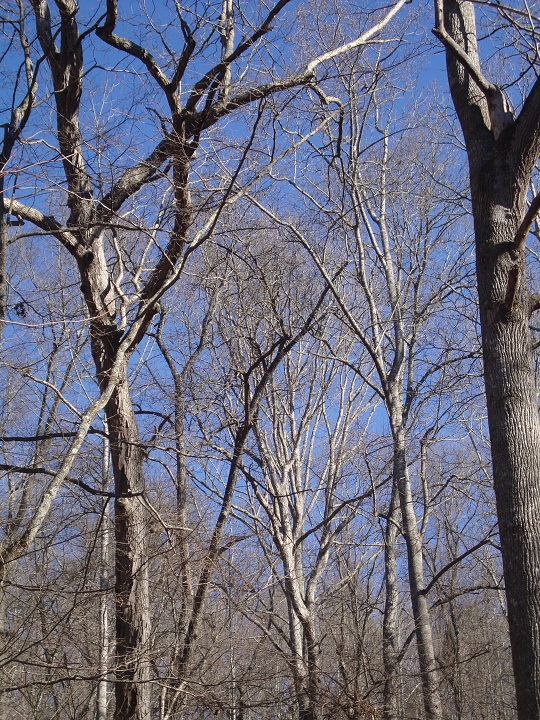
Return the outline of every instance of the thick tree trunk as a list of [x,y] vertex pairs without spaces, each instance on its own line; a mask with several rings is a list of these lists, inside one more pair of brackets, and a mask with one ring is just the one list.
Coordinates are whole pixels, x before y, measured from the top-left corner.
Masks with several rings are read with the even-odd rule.
[[299,678],[297,694],[298,712],[298,720],[320,720],[320,709],[317,703],[318,689],[313,687],[313,675],[310,671],[308,664],[304,661],[303,665],[302,678]]
[[307,694],[309,714],[300,718],[300,720],[319,720],[321,713],[319,693],[319,646],[316,639],[316,633],[314,625],[312,612],[304,626],[304,643],[307,660]]
[[304,651],[303,632],[302,625],[294,609],[292,598],[287,595],[287,599],[289,622],[289,644],[292,654],[292,659],[290,665],[292,671],[296,700],[298,708],[298,716],[299,720],[304,720],[309,717],[310,708],[309,697],[307,690],[307,669],[305,664],[303,655]]
[[[302,547],[294,547],[292,528],[289,525],[286,539],[282,538],[280,549],[285,573],[285,583],[289,622],[289,645],[292,656],[291,665],[298,709],[298,720],[320,720],[318,673],[318,646],[313,615],[309,602],[306,598],[304,571],[302,561]],[[287,510],[282,507],[281,518],[287,518]],[[303,529],[296,527],[294,532],[301,534]]]
[[[115,588],[116,645],[115,650],[115,720],[150,720],[149,650],[150,620],[148,585],[148,538],[147,515],[143,502],[144,482],[144,454],[139,441],[138,429],[130,394],[126,360],[119,372],[119,380],[105,408],[114,484]],[[116,361],[121,334],[117,327],[114,310],[115,306],[104,254],[102,237],[94,239],[91,263],[80,262],[83,291],[92,320],[91,333],[92,353],[101,388],[106,386],[111,369]]]
[[503,562],[519,720],[540,720],[540,464],[540,425],[529,323],[532,306],[525,275],[525,242],[516,244],[516,234],[524,218],[528,184],[540,153],[540,79],[533,84],[517,118],[503,105],[499,123],[493,111],[495,100],[503,101],[502,91],[492,85],[481,89],[475,77],[480,69],[473,3],[462,0],[444,0],[444,28],[467,56],[467,64],[457,57],[455,50],[447,44],[447,68],[450,87],[467,146],[476,246],[478,288],[484,364],[484,372],[494,480]]
[[[512,268],[512,259],[507,252],[501,252],[513,239],[524,211],[524,193],[516,198],[511,178],[505,177],[505,164],[498,154],[480,177],[472,178],[477,252],[477,268],[486,391],[495,491],[504,570],[519,719],[535,720],[540,718],[540,527],[540,426],[538,414],[537,386],[534,372],[532,344],[529,330],[530,300],[524,277],[523,257],[517,266],[521,277],[521,285],[510,313],[505,307],[505,298]],[[493,186],[488,178],[497,180]]]
[[298,713],[298,720],[319,720],[320,715],[318,704],[318,689],[316,673],[316,647],[314,641],[314,631],[309,618],[300,619],[295,609],[291,594],[287,598],[289,621],[290,648],[292,653],[291,667],[293,676]]

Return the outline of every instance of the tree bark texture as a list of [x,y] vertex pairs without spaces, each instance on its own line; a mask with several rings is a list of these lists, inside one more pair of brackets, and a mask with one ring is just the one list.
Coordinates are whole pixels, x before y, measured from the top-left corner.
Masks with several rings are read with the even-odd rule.
[[[501,248],[511,242],[519,224],[520,213],[524,211],[524,193],[521,199],[514,197],[512,179],[504,176],[504,163],[497,152],[481,175],[471,175],[477,249],[477,272],[484,365],[484,371],[495,490],[504,569],[519,718],[540,718],[540,593],[539,576],[540,560],[540,426],[538,418],[537,391],[529,326],[529,299],[526,287],[522,287],[510,314],[505,311],[504,302],[511,261]],[[523,261],[521,257],[519,272],[524,275]],[[509,192],[502,192],[504,184]]]
[[[100,584],[99,613],[99,676],[96,693],[96,720],[107,720],[108,693],[109,655],[110,636],[109,629],[108,587],[110,574],[109,563],[109,508],[107,499],[103,509],[100,531]],[[103,448],[102,471],[102,488],[103,492],[108,492],[109,466],[110,453],[108,439],[104,437]],[[105,422],[105,431],[109,430]]]
[[141,497],[144,487],[144,456],[138,440],[138,431],[128,388],[127,377],[124,377],[106,408],[107,423],[109,428],[111,453],[115,486],[115,585],[116,607],[116,675],[115,692],[116,700],[115,719],[124,720],[135,718],[142,720],[150,718],[150,696],[148,651],[150,638],[150,622],[147,557],[148,549],[148,532],[146,512]]
[[[540,80],[536,80],[517,118],[506,112],[505,126],[498,132],[490,119],[489,99],[476,86],[467,68],[447,49],[447,64],[450,89],[463,131],[468,154],[476,249],[477,277],[484,365],[484,372],[494,480],[504,572],[519,720],[540,719],[540,426],[529,322],[533,306],[525,275],[525,247],[516,247],[515,238],[525,214],[528,184],[540,151]],[[466,52],[472,64],[479,66],[473,3],[452,0],[445,3],[445,22],[448,32]]]

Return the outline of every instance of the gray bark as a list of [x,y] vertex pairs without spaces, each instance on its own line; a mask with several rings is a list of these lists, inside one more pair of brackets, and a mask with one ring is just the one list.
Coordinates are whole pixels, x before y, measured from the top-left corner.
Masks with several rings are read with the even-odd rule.
[[[507,111],[502,128],[493,121],[490,94],[479,89],[468,66],[448,47],[447,65],[450,88],[464,135],[468,154],[476,249],[478,290],[484,364],[484,372],[494,480],[503,562],[519,720],[540,719],[540,580],[538,570],[540,563],[540,428],[529,321],[536,302],[530,295],[525,276],[525,248],[515,244],[516,235],[525,215],[528,184],[540,152],[540,80],[536,80],[516,120]],[[473,3],[447,0],[445,4],[445,25],[450,35],[467,54],[470,67],[479,68]]]
[[106,408],[107,421],[111,440],[111,455],[115,484],[115,585],[116,607],[116,671],[115,694],[116,698],[115,719],[134,718],[148,720],[150,716],[150,696],[148,651],[150,638],[150,623],[147,556],[148,548],[148,526],[145,509],[140,499],[144,489],[144,456],[138,440],[138,430],[125,375]]

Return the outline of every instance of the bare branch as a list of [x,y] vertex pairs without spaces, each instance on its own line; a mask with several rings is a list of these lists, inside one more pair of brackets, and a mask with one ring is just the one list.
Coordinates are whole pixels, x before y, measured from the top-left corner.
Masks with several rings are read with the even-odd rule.
[[334,49],[320,55],[308,63],[305,70],[306,74],[312,74],[316,69],[320,65],[367,43],[371,38],[382,30],[409,0],[398,0],[384,16],[379,22],[374,24],[370,29],[357,38]]
[[92,253],[81,245],[73,233],[73,228],[67,228],[60,223],[52,216],[46,216],[40,211],[33,207],[28,206],[14,199],[3,199],[3,210],[6,214],[14,216],[30,222],[42,230],[57,238],[59,241],[74,257],[83,262],[90,262],[92,258]]
[[[33,467],[4,464],[0,464],[0,469],[9,472],[14,472],[22,474],[33,475],[40,474],[55,477],[56,472],[42,467]],[[100,491],[90,486],[82,480],[75,479],[70,477],[66,477],[65,482],[75,485],[92,495],[112,498],[116,495],[111,492]]]
[[169,138],[163,138],[145,159],[129,168],[124,173],[114,184],[110,191],[101,200],[96,214],[98,222],[105,223],[111,220],[115,212],[119,210],[125,201],[132,196],[153,178],[170,156],[171,152],[171,142]]
[[526,243],[526,239],[536,217],[540,211],[540,193],[538,193],[531,202],[527,212],[517,232],[513,242],[513,252],[517,255],[524,251]]

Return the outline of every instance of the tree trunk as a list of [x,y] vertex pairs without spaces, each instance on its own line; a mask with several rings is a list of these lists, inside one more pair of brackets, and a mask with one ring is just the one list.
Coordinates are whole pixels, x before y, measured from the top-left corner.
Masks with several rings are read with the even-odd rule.
[[504,572],[519,718],[533,720],[540,718],[540,591],[538,568],[540,564],[540,427],[538,415],[537,387],[534,373],[532,345],[529,328],[530,300],[526,287],[519,288],[511,313],[505,312],[504,301],[511,268],[508,253],[501,253],[501,246],[512,241],[524,210],[524,196],[515,198],[509,179],[505,178],[501,160],[498,156],[485,172],[498,181],[485,189],[486,179],[474,178],[473,196],[477,250],[477,270],[485,381],[494,481]]
[[181,609],[177,631],[177,643],[178,649],[183,647],[190,618],[193,610],[193,582],[189,552],[189,544],[190,532],[187,527],[188,519],[188,491],[187,468],[187,457],[185,445],[185,412],[182,380],[179,373],[173,372],[175,387],[175,417],[174,421],[175,433],[176,468],[176,514],[177,530],[175,535],[177,558],[177,570],[180,583],[180,593]]
[[309,699],[307,691],[307,672],[304,661],[303,654],[303,634],[302,625],[294,609],[292,598],[287,594],[287,600],[289,623],[289,645],[292,655],[290,665],[292,672],[295,691],[295,695],[298,708],[298,719],[309,717]]
[[439,690],[439,675],[436,662],[424,578],[422,537],[418,529],[417,520],[414,509],[405,450],[405,432],[401,424],[393,425],[394,453],[394,480],[397,484],[404,536],[407,550],[409,586],[415,627],[416,639],[425,711],[427,720],[440,720],[442,716],[442,705]]
[[399,643],[397,621],[399,602],[396,553],[396,547],[398,532],[397,518],[398,504],[398,492],[394,483],[385,534],[385,584],[386,592],[383,622],[383,660],[385,672],[385,681],[383,695],[383,720],[397,720],[399,707],[398,698],[399,688],[398,667]]
[[448,636],[451,647],[451,675],[450,682],[454,701],[456,716],[456,720],[463,720],[464,716],[464,695],[460,646],[460,630],[455,611],[455,602],[452,598],[448,604],[448,609],[450,620],[448,630]]
[[309,714],[300,718],[300,720],[319,720],[320,716],[319,691],[319,675],[318,671],[319,665],[319,647],[316,638],[316,634],[311,609],[310,616],[304,626],[304,642],[307,661],[307,670],[308,674],[307,681],[307,694]]
[[298,714],[298,720],[318,720],[319,716],[317,701],[318,691],[313,654],[315,650],[313,640],[308,639],[313,636],[312,629],[306,633],[306,627],[309,623],[309,619],[301,619],[295,609],[292,593],[287,593],[287,600],[289,623],[289,644],[292,655],[290,666],[292,670]]
[[144,456],[139,442],[137,425],[129,393],[127,377],[125,373],[106,408],[106,412],[115,485],[115,586],[116,608],[116,674],[115,693],[116,699],[115,720],[150,720],[149,654],[150,624],[147,557],[148,551],[148,533],[146,513],[140,497],[144,489]]
[[450,89],[466,142],[469,166],[476,249],[477,275],[487,406],[494,480],[504,573],[519,720],[540,720],[540,530],[540,426],[529,322],[533,306],[525,277],[525,239],[516,245],[516,235],[524,218],[528,185],[540,153],[540,79],[535,80],[517,118],[507,109],[503,114],[503,123],[498,123],[493,111],[494,100],[503,100],[501,91],[494,86],[481,88],[474,76],[480,69],[473,4],[462,0],[444,0],[444,22],[447,32],[466,54],[467,64],[457,57],[454,49],[447,44],[447,66]]
[[[7,575],[8,572],[6,566],[2,570],[0,578],[0,640],[5,647],[8,645],[8,626],[6,614],[6,593],[5,589],[9,582]],[[0,676],[0,720],[9,720],[12,714],[10,707],[9,698],[7,693],[4,688],[7,682],[7,678],[2,670]]]
[[[109,653],[109,610],[108,606],[109,564],[109,511],[108,498],[103,502],[105,503],[101,520],[100,537],[100,573],[99,624],[100,640],[99,644],[98,669],[99,675],[96,698],[96,720],[107,720]],[[102,488],[105,493],[108,489],[109,467],[109,440],[105,438],[103,444],[102,479]],[[105,433],[108,429],[105,422]]]

